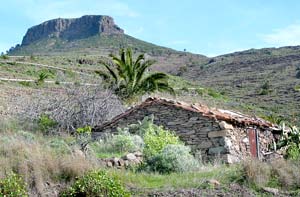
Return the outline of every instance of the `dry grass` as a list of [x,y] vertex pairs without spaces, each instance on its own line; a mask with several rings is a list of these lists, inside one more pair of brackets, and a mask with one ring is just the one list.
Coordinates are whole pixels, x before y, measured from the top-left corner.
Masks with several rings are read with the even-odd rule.
[[[63,185],[67,184],[85,172],[94,168],[97,166],[96,162],[88,159],[75,147],[72,147],[72,153],[60,153],[52,148],[47,143],[51,137],[32,135],[31,133],[23,132],[22,135],[10,132],[2,132],[0,135],[0,178],[2,178],[12,171],[22,175],[27,184],[30,195],[36,195],[43,196],[49,188],[48,187],[52,185]],[[34,136],[34,139],[29,138]]]
[[275,187],[280,188],[286,190],[296,190],[300,188],[300,166],[299,162],[295,162],[282,159],[280,160],[273,161],[269,163],[256,160],[247,160],[242,164],[243,168],[243,174],[245,179],[247,183],[256,188],[269,187]]
[[299,161],[295,162],[296,161],[279,160],[279,161],[272,163],[271,164],[273,173],[278,179],[282,186],[286,188],[300,188],[300,165]]
[[255,183],[253,184],[258,185],[262,186],[267,185],[270,179],[271,175],[271,167],[266,163],[261,162],[256,160],[248,160],[243,162],[243,168],[245,175],[246,178],[249,183]]

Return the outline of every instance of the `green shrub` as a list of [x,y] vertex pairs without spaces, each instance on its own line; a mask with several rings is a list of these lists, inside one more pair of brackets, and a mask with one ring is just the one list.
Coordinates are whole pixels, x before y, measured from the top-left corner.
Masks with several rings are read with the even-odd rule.
[[102,157],[122,156],[127,153],[129,152],[142,151],[144,146],[144,142],[142,138],[140,136],[127,133],[123,131],[119,131],[119,134],[115,135],[104,140],[103,139],[98,141],[93,142],[89,144],[92,149],[96,154],[99,157],[104,158]]
[[38,76],[38,80],[37,78],[36,83],[37,85],[41,85],[44,84],[45,80],[51,76],[49,73],[45,72],[40,72]]
[[86,127],[81,127],[76,129],[76,133],[80,135],[81,134],[85,134],[90,135],[92,130],[91,126],[84,126]]
[[[294,88],[295,91],[300,91],[300,85],[295,85]],[[298,72],[300,73],[300,71]],[[300,76],[299,77],[300,79]],[[299,75],[300,75],[300,74],[299,74]]]
[[300,158],[300,133],[299,129],[295,126],[290,127],[286,127],[284,123],[283,123],[281,127],[282,127],[282,131],[283,131],[280,139],[276,146],[278,147],[276,148],[286,147],[286,158],[294,160],[299,160]]
[[27,81],[20,81],[19,84],[23,85],[21,86],[30,87],[31,86],[31,82]]
[[163,127],[162,126],[158,126],[152,123],[153,124],[149,124],[143,137],[144,139],[145,146],[143,151],[145,158],[150,158],[155,155],[161,152],[165,147],[166,146],[170,144],[181,144],[181,142],[178,137],[173,132],[163,129]]
[[9,59],[9,56],[4,54],[1,54],[0,58],[5,60]]
[[193,171],[199,168],[199,163],[190,153],[190,148],[186,146],[182,145],[167,145],[160,153],[152,157],[151,159],[147,161],[147,165],[151,171],[162,173],[181,172]]
[[142,150],[144,145],[143,141],[141,137],[136,135],[115,135],[112,139],[112,144],[114,149],[120,152],[132,152]]
[[10,196],[14,197],[21,196],[28,196],[26,189],[26,185],[24,181],[21,177],[14,173],[10,173],[6,178],[2,179],[0,179],[0,196]]
[[261,85],[261,88],[259,92],[259,95],[266,95],[270,93],[271,91],[272,93],[270,82],[269,81],[265,81],[264,84]]
[[111,197],[126,197],[130,196],[130,194],[122,185],[119,180],[114,177],[109,177],[106,172],[99,170],[101,171],[92,171],[81,177],[70,186],[72,187],[69,188],[60,195],[63,196],[83,196],[104,197],[108,196]]
[[215,91],[215,90],[208,88],[207,90],[207,94],[212,97],[216,99],[221,99],[222,97],[222,95],[218,92]]
[[57,122],[56,122],[49,117],[49,115],[43,114],[39,117],[38,121],[38,125],[40,130],[44,132],[46,132],[53,128],[57,125]]
[[287,149],[286,153],[286,157],[292,160],[299,160],[300,158],[300,149],[299,145],[300,145],[299,143],[297,144],[293,142],[291,143],[290,143]]

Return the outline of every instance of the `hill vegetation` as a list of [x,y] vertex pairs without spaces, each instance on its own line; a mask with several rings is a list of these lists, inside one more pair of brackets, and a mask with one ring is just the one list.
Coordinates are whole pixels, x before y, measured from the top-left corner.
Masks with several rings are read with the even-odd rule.
[[[278,124],[283,120],[295,125],[300,124],[300,80],[300,47],[289,47],[242,51],[211,58],[186,52],[181,52],[142,41],[125,34],[116,25],[108,26],[105,22],[109,18],[104,17],[104,30],[91,28],[91,32],[80,32],[75,39],[67,30],[76,19],[71,22],[63,22],[62,29],[40,36],[29,33],[29,37],[26,42],[10,50],[8,54],[0,56],[0,195],[15,196],[95,196],[105,194],[111,196],[129,196],[224,195],[244,196],[267,195],[298,196],[300,189],[299,171],[300,149],[299,137],[300,133],[298,127],[280,127],[284,132],[276,146],[280,148],[284,147],[286,158],[267,163],[245,158],[245,162],[233,165],[224,165],[218,158],[207,163],[191,153],[175,133],[155,124],[147,117],[141,122],[120,128],[117,135],[105,136],[97,140],[91,138],[92,127],[99,125],[123,112],[132,103],[122,97],[113,86],[104,86],[105,78],[114,77],[119,70],[126,70],[118,73],[117,87],[136,97],[134,103],[139,103],[147,96],[158,96],[190,102],[203,103],[211,107],[215,107],[238,110],[254,116],[260,116]],[[150,84],[144,85],[142,91],[129,91],[135,78],[136,72],[128,72],[134,67],[144,66],[144,77],[152,76],[158,71],[163,73],[157,81],[151,81],[156,88],[146,89]],[[103,68],[103,61],[110,55],[120,63],[112,75],[110,64]],[[122,47],[131,47],[134,55],[121,53],[121,61],[115,56]],[[170,90],[174,90],[175,95],[167,92],[156,92],[158,84]],[[141,59],[135,64],[127,63],[137,58]],[[142,155],[144,160],[139,160],[135,155]],[[116,164],[124,167],[118,168],[110,168]],[[47,21],[42,27],[54,23]],[[132,163],[125,164],[125,158],[128,163],[131,157]],[[157,60],[150,68],[152,60]],[[139,58],[138,53],[145,53]],[[129,83],[118,82],[124,80]]]

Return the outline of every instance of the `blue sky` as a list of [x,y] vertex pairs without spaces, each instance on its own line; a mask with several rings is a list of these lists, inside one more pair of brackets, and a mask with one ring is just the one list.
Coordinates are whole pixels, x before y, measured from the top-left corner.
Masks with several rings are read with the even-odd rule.
[[48,0],[6,0],[1,2],[0,13],[0,52],[5,51],[12,46],[21,42],[23,36],[26,32],[27,28],[47,20],[60,17],[64,18],[77,17],[88,14],[111,15],[120,27],[124,29],[127,34],[146,41],[180,50],[186,49],[191,52],[203,54],[209,56],[213,56],[231,52],[253,48],[276,47],[290,45],[300,45],[300,1],[296,0],[209,0],[187,0],[183,1],[167,0]]

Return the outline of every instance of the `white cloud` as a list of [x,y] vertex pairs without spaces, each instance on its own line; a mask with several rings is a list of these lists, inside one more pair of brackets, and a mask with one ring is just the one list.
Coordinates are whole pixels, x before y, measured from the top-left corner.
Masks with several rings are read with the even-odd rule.
[[278,46],[295,45],[300,45],[300,25],[299,23],[297,24],[293,24],[283,28],[273,30],[273,32],[269,34],[261,35],[260,36],[264,42],[268,43],[269,44]]

